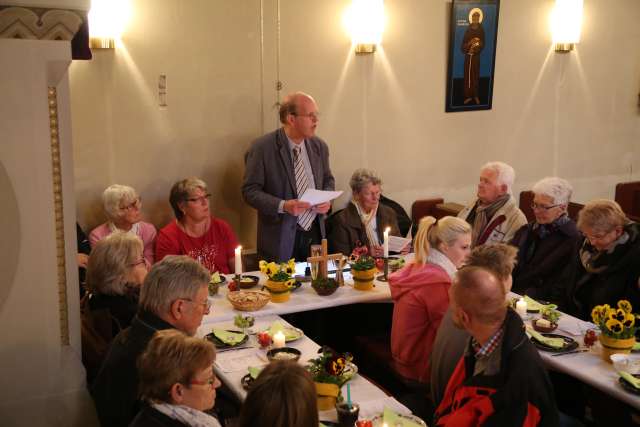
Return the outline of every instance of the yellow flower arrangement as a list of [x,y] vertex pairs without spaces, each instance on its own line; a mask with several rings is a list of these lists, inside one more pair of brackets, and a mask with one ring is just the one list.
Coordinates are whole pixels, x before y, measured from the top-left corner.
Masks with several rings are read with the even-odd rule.
[[607,304],[601,305],[594,307],[591,313],[592,320],[599,326],[602,333],[607,336],[618,339],[624,339],[633,337],[636,331],[635,320],[635,316],[632,312],[632,306],[628,300],[620,300],[617,304],[617,308],[611,307]]
[[263,260],[260,261],[259,264],[260,271],[268,276],[270,280],[275,281],[286,281],[291,279],[295,273],[295,260],[291,258],[288,262],[279,264],[274,262],[267,262]]

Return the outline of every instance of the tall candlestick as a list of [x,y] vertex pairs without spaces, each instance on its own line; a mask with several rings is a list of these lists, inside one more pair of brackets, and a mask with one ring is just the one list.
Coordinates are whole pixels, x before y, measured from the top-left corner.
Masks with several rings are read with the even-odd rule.
[[521,317],[525,317],[527,314],[527,302],[522,298],[520,298],[516,303],[516,311]]
[[242,248],[243,247],[239,246],[235,249],[235,274],[238,275],[242,274],[242,260],[241,256]]
[[274,348],[281,348],[285,346],[285,336],[283,332],[279,331],[274,334],[273,339],[273,344]]
[[383,245],[384,255],[383,253],[384,258],[388,258],[389,256],[389,237],[390,227],[387,227],[384,232],[384,238]]

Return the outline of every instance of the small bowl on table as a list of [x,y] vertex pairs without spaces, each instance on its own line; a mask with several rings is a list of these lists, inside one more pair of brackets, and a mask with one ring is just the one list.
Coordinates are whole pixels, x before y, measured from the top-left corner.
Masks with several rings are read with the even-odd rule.
[[297,362],[301,356],[301,352],[297,349],[290,347],[283,347],[279,348],[270,349],[267,353],[267,357],[270,362],[279,360],[286,361],[290,361]]
[[323,296],[327,296],[333,294],[337,290],[338,286],[337,281],[333,278],[317,278],[312,281],[312,288],[316,291],[318,295]]
[[550,321],[550,326],[548,327],[543,325],[539,325],[538,322],[540,320],[547,320],[545,319],[532,319],[531,322],[533,328],[537,331],[543,333],[549,333],[555,330],[558,326],[556,323],[551,323]]
[[242,275],[237,283],[240,289],[248,289],[252,288],[257,285],[259,281],[259,277],[258,276],[250,275]]

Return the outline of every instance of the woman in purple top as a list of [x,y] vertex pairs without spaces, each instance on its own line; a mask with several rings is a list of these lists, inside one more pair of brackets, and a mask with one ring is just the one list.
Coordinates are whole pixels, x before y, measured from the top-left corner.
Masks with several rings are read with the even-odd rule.
[[104,223],[92,230],[89,236],[89,240],[92,247],[100,240],[116,231],[130,232],[140,237],[143,243],[143,254],[148,270],[154,262],[154,246],[156,235],[156,228],[151,224],[141,220],[141,198],[133,188],[128,186],[115,184],[105,189],[102,196],[104,211],[108,218],[107,222]]

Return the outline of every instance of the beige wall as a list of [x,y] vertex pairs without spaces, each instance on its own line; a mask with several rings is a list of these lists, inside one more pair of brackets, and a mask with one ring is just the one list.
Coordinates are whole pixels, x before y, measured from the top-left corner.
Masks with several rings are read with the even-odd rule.
[[[386,0],[387,24],[382,49],[370,56],[355,57],[340,20],[347,1],[280,0],[280,41],[277,37],[278,1],[143,0],[133,2],[135,17],[124,39],[125,49],[96,53],[93,62],[73,62],[71,73],[74,149],[79,221],[88,229],[102,221],[99,195],[106,186],[114,182],[132,184],[144,196],[144,213],[158,227],[172,218],[166,198],[173,181],[188,175],[201,175],[213,189],[216,214],[231,222],[245,247],[255,247],[255,214],[239,197],[244,152],[252,139],[276,126],[272,105],[279,97],[274,85],[278,78],[284,83],[283,93],[301,89],[316,96],[322,115],[319,133],[329,144],[338,188],[347,190],[350,173],[359,166],[373,167],[383,175],[386,193],[409,208],[414,199],[438,195],[459,203],[472,199],[479,166],[490,159],[509,162],[517,169],[516,193],[545,175],[556,174],[568,179],[575,185],[575,200],[583,202],[593,197],[612,197],[616,182],[638,180],[640,123],[637,103],[640,86],[640,50],[635,46],[640,37],[640,2],[633,0],[598,1],[586,0],[582,42],[570,55],[552,52],[547,19],[554,1],[508,0],[501,3],[493,105],[493,110],[463,113],[444,113],[449,13],[450,3],[439,0]],[[168,75],[168,110],[157,107],[157,79],[160,72]]]

